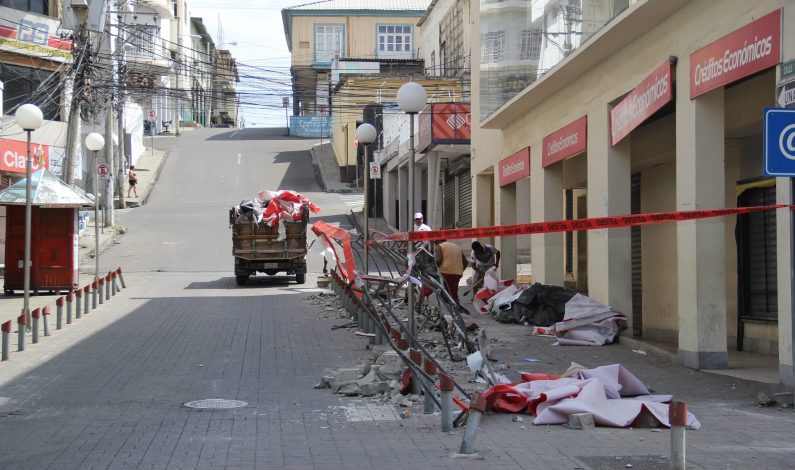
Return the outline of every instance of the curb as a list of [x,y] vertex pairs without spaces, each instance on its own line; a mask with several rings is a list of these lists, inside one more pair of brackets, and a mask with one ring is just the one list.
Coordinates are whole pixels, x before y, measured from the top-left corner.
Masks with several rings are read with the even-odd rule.
[[[110,237],[100,241],[99,247],[100,253],[104,251],[108,248],[115,244],[117,240],[121,238],[123,234],[120,234],[114,230],[114,233]],[[78,257],[78,268],[89,262],[93,260],[92,253],[93,255],[96,249],[92,248]]]
[[142,206],[146,204],[154,186],[158,180],[162,170],[170,155],[170,152],[164,152],[160,163],[155,171],[154,175],[151,181],[148,186],[146,193],[141,199],[140,205]]
[[663,359],[678,365],[678,357],[676,353],[672,352],[638,339],[624,336],[619,336],[619,344],[633,350],[638,349],[645,351],[650,355],[659,359]]
[[309,149],[311,157],[313,168],[317,182],[323,191],[329,193],[345,194],[358,192],[352,188],[330,189],[323,175],[323,172],[320,166],[319,158],[315,150],[315,146]]

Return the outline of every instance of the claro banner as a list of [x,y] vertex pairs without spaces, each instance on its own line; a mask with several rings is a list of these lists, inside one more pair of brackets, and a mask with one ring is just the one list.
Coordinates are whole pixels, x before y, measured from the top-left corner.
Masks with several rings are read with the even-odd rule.
[[656,69],[630,92],[627,96],[610,111],[611,144],[613,147],[662,107],[673,99],[672,80],[672,70],[670,62],[667,60]]
[[781,10],[777,10],[727,35],[691,54],[690,59],[690,98],[693,99],[703,94],[747,76],[773,66],[780,62],[781,30]]
[[[27,142],[0,138],[0,170],[17,173],[26,173]],[[49,146],[35,143],[31,143],[32,173],[43,168],[49,168]]]

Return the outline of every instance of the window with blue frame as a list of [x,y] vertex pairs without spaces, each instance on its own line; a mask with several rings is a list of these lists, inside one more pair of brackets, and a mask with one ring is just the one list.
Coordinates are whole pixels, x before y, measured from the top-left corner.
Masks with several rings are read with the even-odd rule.
[[378,56],[404,56],[411,57],[413,54],[413,25],[379,25],[377,28],[377,48]]

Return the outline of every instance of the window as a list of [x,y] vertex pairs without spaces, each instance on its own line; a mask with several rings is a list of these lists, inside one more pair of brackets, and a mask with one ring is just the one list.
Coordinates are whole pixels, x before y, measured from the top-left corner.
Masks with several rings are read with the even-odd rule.
[[62,91],[62,84],[59,79],[60,73],[41,69],[36,69],[15,65],[0,63],[0,82],[4,82],[5,87],[2,99],[4,109],[13,113],[16,107],[27,102],[33,102],[41,108],[45,119],[59,119],[60,115],[59,103]]
[[532,29],[530,30],[525,30],[521,31],[521,36],[520,41],[521,45],[520,52],[520,60],[538,60],[540,57],[542,42],[542,31],[539,29]]
[[14,9],[36,13],[44,15],[49,15],[49,0],[0,0],[0,6],[8,7]]
[[432,50],[430,58],[431,65],[430,72],[431,70],[431,75],[436,75],[436,52]]
[[344,25],[338,24],[328,24],[326,25],[315,25],[315,61],[322,62],[330,62],[336,56],[344,56]]
[[439,55],[440,63],[440,76],[447,76],[447,61],[446,46],[446,42],[442,42],[440,46],[440,57]]
[[378,55],[410,55],[413,51],[413,37],[411,25],[379,25],[377,37],[378,45]]
[[164,57],[154,57],[156,52],[155,45],[159,38],[159,30],[157,27],[142,25],[134,25],[131,29],[130,37],[129,40],[132,47],[132,54],[139,57],[152,58],[158,58],[162,59]]
[[485,33],[481,35],[481,61],[484,63],[491,63],[500,62],[503,60],[505,53],[505,43],[506,35],[504,30],[500,31]]

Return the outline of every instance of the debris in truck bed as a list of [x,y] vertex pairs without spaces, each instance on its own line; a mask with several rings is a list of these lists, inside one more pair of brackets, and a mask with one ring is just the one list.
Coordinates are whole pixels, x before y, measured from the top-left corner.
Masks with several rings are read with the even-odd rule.
[[281,220],[290,221],[302,221],[303,207],[306,206],[312,214],[320,212],[320,208],[303,195],[295,191],[289,190],[272,191],[268,190],[261,190],[254,199],[241,202],[237,209],[237,219],[238,223],[254,222],[258,224],[263,223],[271,227],[276,227]]

